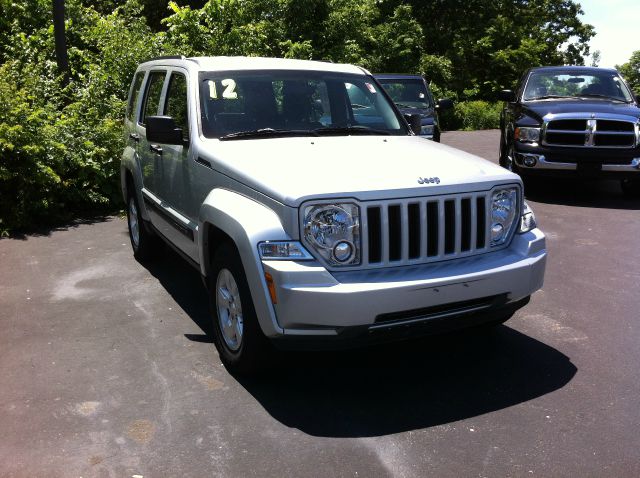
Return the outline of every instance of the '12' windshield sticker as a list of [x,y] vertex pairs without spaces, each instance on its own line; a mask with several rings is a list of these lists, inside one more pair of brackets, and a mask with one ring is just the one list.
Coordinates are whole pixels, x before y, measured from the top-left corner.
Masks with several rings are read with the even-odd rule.
[[376,90],[374,86],[370,83],[365,83],[366,86],[370,92],[371,93],[376,93]]
[[[235,80],[231,79],[224,79],[220,82],[224,88],[222,95],[222,99],[237,99],[238,95],[235,90],[237,86]],[[209,95],[210,99],[219,99],[215,81],[209,79],[208,83],[209,91]]]

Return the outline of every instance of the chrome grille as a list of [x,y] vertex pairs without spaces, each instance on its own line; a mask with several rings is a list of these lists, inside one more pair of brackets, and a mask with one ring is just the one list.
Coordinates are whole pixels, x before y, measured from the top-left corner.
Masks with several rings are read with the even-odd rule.
[[605,148],[632,148],[636,146],[640,135],[637,120],[631,120],[600,118],[564,118],[560,117],[546,120],[543,126],[543,145],[554,146]]
[[365,203],[361,220],[363,241],[362,246],[363,266],[380,267],[440,261],[486,252],[489,248],[489,218],[490,192],[481,192],[437,197],[415,198],[400,200],[391,200]]

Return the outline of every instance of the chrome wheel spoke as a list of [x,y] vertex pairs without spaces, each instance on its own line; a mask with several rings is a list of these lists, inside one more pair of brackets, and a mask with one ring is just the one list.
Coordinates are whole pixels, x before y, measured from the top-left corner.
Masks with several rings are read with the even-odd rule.
[[138,214],[135,202],[132,197],[129,204],[129,225],[132,241],[135,247],[137,248],[139,244],[139,223]]
[[238,287],[232,273],[227,269],[222,269],[218,274],[216,285],[216,303],[219,329],[228,348],[233,351],[237,351],[241,347],[243,335],[243,325],[241,301]]

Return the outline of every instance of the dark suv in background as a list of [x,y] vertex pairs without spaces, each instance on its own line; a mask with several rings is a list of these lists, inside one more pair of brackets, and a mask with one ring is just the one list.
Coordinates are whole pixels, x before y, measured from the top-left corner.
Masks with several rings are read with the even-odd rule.
[[427,82],[421,75],[395,74],[373,74],[376,79],[390,96],[404,115],[420,115],[421,123],[421,129],[420,136],[439,142],[441,130],[437,111],[453,107],[453,102],[449,99],[441,99],[435,102]]
[[587,178],[616,178],[621,180],[623,191],[627,194],[637,195],[640,191],[640,107],[631,90],[616,70],[591,67],[572,66],[568,67],[542,67],[529,69],[519,82],[516,91],[503,90],[498,97],[505,102],[501,117],[500,165],[521,175],[524,179],[534,176],[573,176]]

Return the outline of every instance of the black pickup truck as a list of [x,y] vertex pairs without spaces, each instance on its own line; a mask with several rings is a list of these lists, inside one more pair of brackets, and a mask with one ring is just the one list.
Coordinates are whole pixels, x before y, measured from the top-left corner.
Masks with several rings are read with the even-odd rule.
[[570,175],[587,178],[619,178],[625,193],[635,195],[640,194],[640,99],[636,97],[616,70],[592,67],[571,66],[567,67],[541,67],[531,69],[524,74],[515,91],[504,90],[499,93],[499,99],[505,102],[501,117],[500,165],[517,173],[525,179],[535,176],[563,176]]

